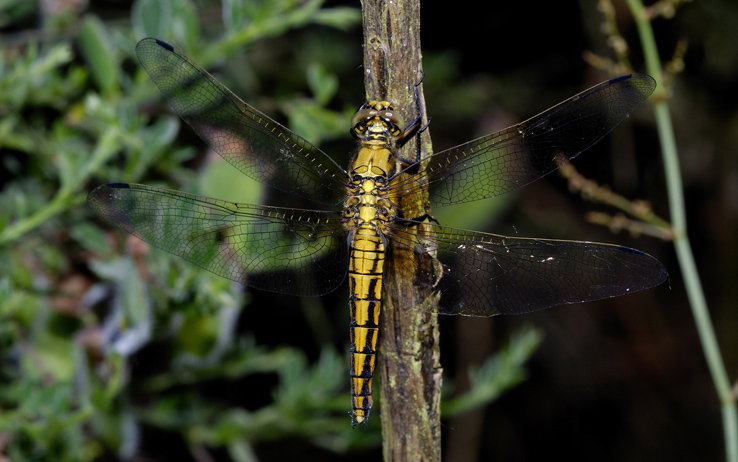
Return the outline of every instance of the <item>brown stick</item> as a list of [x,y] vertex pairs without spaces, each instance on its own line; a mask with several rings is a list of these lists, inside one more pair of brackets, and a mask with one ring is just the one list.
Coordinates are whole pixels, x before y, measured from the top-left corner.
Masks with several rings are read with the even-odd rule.
[[[385,461],[441,461],[440,412],[441,370],[439,363],[439,338],[437,320],[426,305],[439,302],[436,296],[424,300],[417,295],[414,277],[401,262],[414,256],[409,253],[395,252],[387,263],[385,284],[386,288],[380,321],[379,373],[381,397],[381,417]],[[372,1],[364,0],[363,7],[365,86],[367,99],[391,101],[407,122],[416,118],[417,112],[413,87],[421,78],[421,57],[419,31],[420,17],[419,0]],[[400,199],[400,205],[406,217],[422,217],[429,212],[427,190]],[[415,159],[416,143],[410,140],[398,154],[405,159]],[[430,152],[430,138],[426,130],[421,136],[423,154]],[[402,304],[387,294],[409,294]],[[425,107],[421,87],[420,97],[421,107]]]

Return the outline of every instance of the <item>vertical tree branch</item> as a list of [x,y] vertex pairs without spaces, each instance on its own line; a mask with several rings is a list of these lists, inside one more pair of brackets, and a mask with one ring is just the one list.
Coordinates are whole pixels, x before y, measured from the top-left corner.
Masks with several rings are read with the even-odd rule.
[[[401,262],[414,256],[397,250],[386,264],[385,290],[380,323],[379,378],[381,397],[381,415],[385,462],[411,460],[440,461],[440,398],[441,370],[439,364],[439,351],[437,319],[424,304],[438,303],[437,296],[424,300],[415,291],[414,277]],[[420,25],[420,9],[419,0],[363,1],[365,87],[368,100],[390,100],[406,121],[416,119],[417,111],[413,87],[422,77],[419,29]],[[429,211],[427,191],[420,191],[399,199],[405,217],[422,217]],[[411,140],[398,154],[402,159],[415,159],[417,145]],[[430,151],[430,139],[426,130],[421,136],[423,156]],[[403,304],[391,297],[388,293],[408,295]],[[421,87],[420,102],[423,111],[425,106]],[[430,231],[420,228],[420,233]]]

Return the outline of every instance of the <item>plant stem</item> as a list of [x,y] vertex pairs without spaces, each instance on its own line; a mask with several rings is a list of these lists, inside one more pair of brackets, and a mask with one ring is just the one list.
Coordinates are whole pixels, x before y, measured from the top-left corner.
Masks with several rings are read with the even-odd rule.
[[666,90],[663,85],[662,70],[651,23],[641,0],[626,0],[635,19],[643,46],[647,70],[656,80],[659,89],[655,96],[654,110],[662,151],[674,238],[674,244],[699,336],[717,394],[721,404],[726,452],[726,460],[730,462],[738,462],[738,416],[735,399],[731,395],[730,385],[707,307],[706,301],[697,270],[686,228],[686,216],[680,170],[675,138],[666,97]]
[[100,139],[94,152],[89,160],[73,180],[62,186],[51,201],[42,208],[32,215],[8,226],[0,234],[0,245],[10,244],[43,223],[72,206],[76,206],[84,203],[85,199],[79,196],[75,196],[84,185],[88,179],[118,148],[115,139],[119,136],[117,130],[108,130]]

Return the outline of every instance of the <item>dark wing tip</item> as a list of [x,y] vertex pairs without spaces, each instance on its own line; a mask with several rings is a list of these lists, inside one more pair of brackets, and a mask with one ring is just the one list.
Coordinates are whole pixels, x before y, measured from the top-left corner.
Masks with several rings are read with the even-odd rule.
[[156,44],[170,52],[174,52],[174,47],[171,45],[161,40],[157,39],[155,39]]
[[632,84],[636,87],[638,87],[642,90],[641,93],[646,97],[650,96],[656,88],[656,82],[654,78],[648,74],[636,73],[628,74],[612,78],[607,82],[611,85],[615,85],[622,82],[632,80]]
[[168,43],[161,40],[155,38],[149,37],[150,38],[145,38],[139,41],[136,47],[137,54],[152,46],[158,46],[166,50],[171,53],[175,53],[176,52],[174,47]]
[[665,282],[669,276],[668,272],[663,264],[656,258],[642,251],[625,246],[617,246],[617,251],[621,253],[631,271],[636,272],[640,275],[641,279],[640,284],[635,284],[633,288],[624,293],[631,293],[656,287]]
[[130,184],[126,183],[108,183],[104,186],[110,189],[130,189]]
[[631,79],[633,75],[634,74],[625,74],[627,75],[623,75],[609,79],[609,83],[612,85],[618,83],[622,81]]

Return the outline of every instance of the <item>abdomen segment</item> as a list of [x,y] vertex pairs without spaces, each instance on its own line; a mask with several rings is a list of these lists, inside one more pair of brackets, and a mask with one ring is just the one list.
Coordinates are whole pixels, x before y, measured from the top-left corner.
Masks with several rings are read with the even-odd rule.
[[378,335],[385,250],[383,240],[372,227],[362,227],[357,231],[351,244],[349,272],[349,304],[351,316],[350,333],[351,342],[350,351],[350,366],[352,405],[352,425],[366,424],[372,403],[372,381],[376,358],[376,348]]

